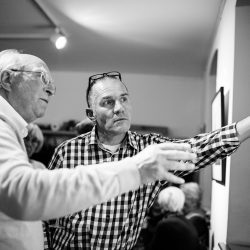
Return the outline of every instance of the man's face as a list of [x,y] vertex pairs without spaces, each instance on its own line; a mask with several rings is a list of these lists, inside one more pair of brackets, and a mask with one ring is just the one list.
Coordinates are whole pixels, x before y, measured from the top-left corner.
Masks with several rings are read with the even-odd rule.
[[[38,118],[43,116],[45,113],[51,94],[48,88],[44,84],[41,78],[41,74],[37,73],[18,72],[13,72],[12,77],[11,91],[9,97],[9,102],[14,108],[27,122],[31,122]],[[31,55],[20,55],[20,64],[24,65],[23,70],[38,72],[44,72],[51,81],[51,76],[49,71],[46,65],[43,61],[36,57]]]
[[130,100],[127,89],[122,82],[118,79],[108,78],[104,78],[106,79],[99,80],[93,87],[91,95],[91,106],[97,124],[98,132],[108,135],[121,135],[125,133],[129,130],[131,122],[131,107]]

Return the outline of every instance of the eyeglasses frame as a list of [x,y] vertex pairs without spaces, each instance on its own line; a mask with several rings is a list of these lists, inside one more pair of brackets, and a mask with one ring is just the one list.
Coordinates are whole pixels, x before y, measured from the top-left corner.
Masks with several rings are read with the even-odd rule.
[[[118,77],[120,81],[121,79],[122,81],[121,73],[117,71],[110,71],[112,72],[108,72],[96,74],[89,77],[89,85],[93,82],[103,78],[106,77]],[[92,78],[96,76],[101,76],[99,77],[94,79]]]
[[52,87],[53,85],[52,95],[54,96],[56,92],[56,86],[51,81],[45,82],[42,77],[44,75],[46,75],[46,73],[42,71],[33,71],[25,70],[11,69],[7,69],[13,72],[29,73],[31,73],[40,74],[40,78],[42,83],[43,83],[44,87],[48,88],[50,84]]

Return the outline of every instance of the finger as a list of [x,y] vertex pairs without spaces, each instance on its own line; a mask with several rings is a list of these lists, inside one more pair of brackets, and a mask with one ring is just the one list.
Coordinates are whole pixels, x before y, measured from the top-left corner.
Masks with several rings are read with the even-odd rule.
[[171,183],[176,184],[183,184],[185,182],[183,178],[178,177],[173,174],[169,172],[168,172],[164,174],[163,175],[163,180],[165,180]]
[[162,150],[162,154],[167,158],[165,159],[172,160],[178,160],[189,161],[193,161],[193,162],[197,161],[197,155],[195,153],[191,153],[182,151],[174,150],[165,150],[167,151]]
[[169,160],[167,165],[166,163],[166,168],[164,165],[164,168],[169,170],[172,171],[186,171],[195,170],[195,164],[187,162],[186,163],[184,162],[172,161],[170,164]]
[[178,143],[170,142],[166,142],[164,143],[158,144],[161,149],[170,150],[176,150],[185,151],[192,152],[192,148],[191,148],[190,144],[186,143]]

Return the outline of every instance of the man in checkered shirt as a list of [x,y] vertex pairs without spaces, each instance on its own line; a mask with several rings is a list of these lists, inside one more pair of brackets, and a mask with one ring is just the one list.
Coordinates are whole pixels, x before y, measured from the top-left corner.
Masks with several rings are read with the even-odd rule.
[[[50,169],[65,168],[73,168],[78,165],[88,165],[106,162],[118,161],[126,157],[130,157],[136,154],[146,147],[151,144],[158,144],[164,142],[188,142],[198,157],[195,170],[197,170],[213,163],[216,159],[226,157],[235,151],[238,147],[241,141],[246,140],[244,120],[237,124],[233,124],[213,132],[199,135],[193,138],[185,140],[172,140],[157,134],[152,134],[142,135],[129,130],[131,122],[131,107],[129,95],[127,88],[122,81],[121,76],[119,72],[108,72],[89,77],[89,85],[87,91],[87,98],[88,108],[86,111],[87,115],[95,125],[92,131],[62,143],[56,150],[49,167]],[[147,211],[154,202],[164,183],[157,181],[157,182],[141,186],[138,190],[129,192],[100,205],[94,206],[86,210],[55,220],[51,226],[54,230],[51,234],[51,244],[53,249],[91,249],[95,250],[102,249],[121,249],[123,250],[132,249],[138,238]],[[178,172],[177,175],[183,176],[191,172]]]

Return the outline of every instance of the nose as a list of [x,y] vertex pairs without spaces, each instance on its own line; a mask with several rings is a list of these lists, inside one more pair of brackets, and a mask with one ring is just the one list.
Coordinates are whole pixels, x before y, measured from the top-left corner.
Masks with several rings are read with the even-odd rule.
[[53,83],[50,83],[46,86],[45,87],[46,94],[47,92],[49,96],[54,96],[56,92],[56,87]]
[[116,100],[114,107],[114,113],[119,113],[124,111],[124,107],[123,106],[119,100]]

